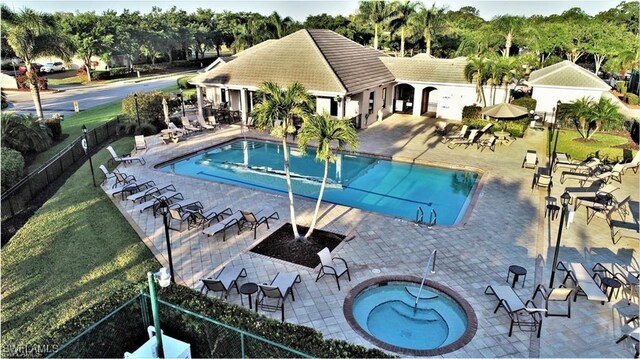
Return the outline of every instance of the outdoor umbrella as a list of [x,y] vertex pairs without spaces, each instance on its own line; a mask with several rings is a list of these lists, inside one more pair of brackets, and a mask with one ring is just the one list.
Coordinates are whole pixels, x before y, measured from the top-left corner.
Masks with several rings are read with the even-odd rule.
[[168,104],[166,98],[163,98],[162,102],[163,106],[164,116],[165,114],[165,122],[167,125],[168,126],[170,122],[169,115],[169,111]]
[[[501,103],[501,104],[485,107],[481,112],[481,114],[501,121],[512,120],[518,119],[528,115],[529,114],[526,108],[520,106],[514,105],[507,103]],[[503,128],[507,124],[503,123]]]

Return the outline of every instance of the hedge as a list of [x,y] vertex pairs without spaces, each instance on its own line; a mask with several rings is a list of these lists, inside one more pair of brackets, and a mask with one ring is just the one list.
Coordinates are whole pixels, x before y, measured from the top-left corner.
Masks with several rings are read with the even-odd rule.
[[530,97],[523,97],[512,101],[511,104],[519,106],[526,107],[528,111],[535,110],[537,104],[537,100],[533,99]]
[[526,130],[531,122],[528,118],[521,120],[499,121],[495,120],[473,119],[463,119],[461,123],[467,125],[472,128],[476,128],[480,129],[489,123],[493,123],[494,126],[489,130],[490,134],[498,131],[502,131],[503,128],[513,136],[516,137],[523,137]]
[[627,93],[626,98],[627,103],[633,105],[638,105],[639,101],[639,96],[632,93]]
[[24,159],[21,153],[10,148],[2,147],[0,150],[0,157],[2,160],[0,161],[1,171],[1,189],[4,191],[10,188],[22,178],[24,167]]
[[[377,358],[389,358],[390,356],[380,350],[367,348],[340,340],[324,340],[322,334],[314,329],[273,319],[217,298],[203,298],[194,290],[178,285],[172,285],[166,288],[158,288],[158,295],[160,299],[234,327],[254,334],[316,357],[338,358],[342,357]],[[192,357],[239,357],[240,344],[239,335],[195,317],[177,311],[161,304],[160,309],[162,328],[165,334],[190,343]],[[91,333],[84,342],[73,346],[74,352],[64,352],[64,356],[83,357],[91,356],[99,352],[102,357],[122,357],[123,349],[131,351],[146,340],[146,332],[141,323],[139,307],[134,303],[121,313],[110,318],[108,324],[98,327],[102,332]],[[52,329],[43,342],[53,347],[63,344],[75,335],[104,317],[136,294],[136,288],[131,288],[117,292],[100,303],[68,321],[64,326]],[[247,350],[257,349],[261,352],[250,352],[250,357],[282,357],[285,353],[274,351],[272,347],[257,346],[255,340],[245,339],[245,346]]]
[[480,113],[482,109],[482,107],[473,105],[471,106],[464,106],[463,109],[462,115],[462,119],[476,119],[480,118],[481,114]]
[[179,88],[184,89],[195,88],[195,85],[190,84],[188,81],[189,81],[195,76],[185,76],[177,79],[177,84]]
[[[144,92],[136,92],[137,96],[138,112],[141,123],[149,123],[153,125],[158,129],[166,128],[164,117],[164,113],[162,101],[163,98],[167,99],[170,114],[172,113],[180,107],[180,101],[175,99],[171,99],[169,95],[160,91]],[[133,121],[137,121],[136,106],[136,102],[133,93],[122,100],[122,114]]]
[[627,91],[627,89],[624,81],[617,81],[615,87],[618,92],[622,93]]

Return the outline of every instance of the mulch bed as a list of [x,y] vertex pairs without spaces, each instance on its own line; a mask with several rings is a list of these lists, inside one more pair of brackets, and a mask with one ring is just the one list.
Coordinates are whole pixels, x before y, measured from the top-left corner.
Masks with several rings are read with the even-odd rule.
[[[291,223],[286,223],[255,247],[250,251],[260,254],[311,268],[315,268],[320,262],[317,253],[326,247],[331,251],[336,247],[344,240],[346,236],[326,231],[315,229],[309,240],[295,240],[293,236],[292,227]],[[298,226],[299,235],[304,235],[307,231],[309,227]]]

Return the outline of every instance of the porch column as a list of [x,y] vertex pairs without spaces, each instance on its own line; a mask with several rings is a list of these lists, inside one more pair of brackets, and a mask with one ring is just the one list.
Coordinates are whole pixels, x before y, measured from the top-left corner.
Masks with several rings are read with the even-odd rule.
[[197,104],[198,114],[204,118],[203,109],[203,102],[202,87],[198,86],[196,87],[197,99]]
[[414,86],[414,95],[413,104],[412,115],[416,116],[420,116],[421,114],[421,108],[423,92],[424,87],[422,86]]
[[240,102],[241,102],[240,106],[242,118],[242,124],[245,125],[247,124],[248,111],[247,110],[247,89],[243,88],[242,90],[241,88],[241,95]]

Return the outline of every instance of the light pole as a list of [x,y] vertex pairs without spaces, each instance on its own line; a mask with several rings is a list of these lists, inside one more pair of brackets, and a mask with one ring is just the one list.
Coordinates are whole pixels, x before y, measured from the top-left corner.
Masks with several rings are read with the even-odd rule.
[[157,273],[147,272],[151,305],[153,319],[156,338],[156,354],[158,358],[164,358],[164,351],[162,339],[162,332],[160,326],[159,311],[158,309],[157,296],[155,288],[155,281],[158,281],[161,287],[168,287],[173,279],[166,268],[162,267]]
[[138,97],[137,93],[134,93],[134,98],[136,113],[138,129],[140,126],[140,119],[138,106],[138,102],[137,97]]
[[180,89],[178,95],[177,95],[180,99],[181,101],[182,115],[184,118],[185,114],[185,109],[184,104],[183,93],[182,89]]
[[174,274],[173,264],[172,259],[171,245],[169,231],[170,230],[168,217],[169,213],[169,204],[165,197],[157,197],[158,202],[158,209],[161,213],[163,217],[163,220],[165,232],[165,237],[168,255],[169,267],[171,279],[171,282],[175,283]]
[[553,288],[556,269],[561,240],[563,226],[565,215],[570,198],[569,193],[565,191],[560,197],[562,206],[562,212],[560,218],[556,244],[554,253],[552,270],[550,280],[549,288]]
[[553,154],[555,156],[557,148],[558,139],[559,135],[560,123],[558,123],[557,119],[558,109],[559,111],[559,106],[562,104],[561,101],[558,101],[557,103],[556,110],[556,114],[554,118],[555,134],[555,141],[554,145]]
[[[82,146],[86,156],[88,153],[88,142],[87,135],[88,129],[87,131],[86,125],[83,124],[82,129],[83,135]],[[89,156],[89,160],[92,177],[94,187],[97,187],[95,179],[94,171],[92,163],[92,159],[90,155]]]

